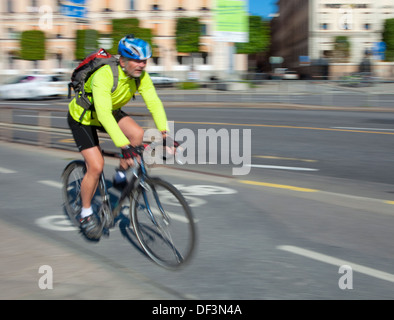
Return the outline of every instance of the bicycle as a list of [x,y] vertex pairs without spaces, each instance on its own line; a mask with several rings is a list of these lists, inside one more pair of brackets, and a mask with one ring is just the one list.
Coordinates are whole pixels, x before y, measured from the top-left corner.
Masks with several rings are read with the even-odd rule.
[[[127,184],[123,189],[116,205],[112,208],[106,180],[103,171],[100,177],[96,193],[92,205],[96,205],[99,209],[97,210],[102,232],[104,234],[114,227],[116,219],[119,215],[126,199],[130,199],[130,223],[140,245],[149,258],[160,266],[169,269],[177,269],[190,261],[196,244],[196,226],[190,206],[177,188],[168,182],[158,177],[152,177],[148,174],[144,159],[144,151],[147,146],[141,146],[136,148],[139,158],[134,157],[134,165],[131,169],[132,173]],[[80,190],[82,180],[86,170],[86,163],[81,160],[73,160],[65,168],[62,175],[63,186],[62,190],[65,210],[71,221],[78,227],[80,226],[79,219],[82,206]],[[118,154],[102,151],[104,155],[114,157],[122,157]],[[152,143],[149,147],[152,149],[156,147]]]

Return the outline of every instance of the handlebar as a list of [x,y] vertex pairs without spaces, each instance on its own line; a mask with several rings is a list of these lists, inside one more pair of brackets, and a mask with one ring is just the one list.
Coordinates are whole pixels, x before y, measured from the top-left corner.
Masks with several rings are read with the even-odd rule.
[[[156,141],[149,143],[134,147],[136,152],[143,158],[143,154],[145,150],[152,151],[157,147],[163,147],[163,146],[162,142],[154,142]],[[123,157],[122,153],[109,151],[102,150],[103,157],[104,156],[108,156],[114,158],[122,159]],[[175,157],[175,161],[179,164],[183,165],[185,163],[181,161],[177,155],[180,155],[183,151],[184,150],[178,143],[178,145],[175,149],[175,153],[172,155]],[[167,159],[167,157],[163,155],[163,159]]]

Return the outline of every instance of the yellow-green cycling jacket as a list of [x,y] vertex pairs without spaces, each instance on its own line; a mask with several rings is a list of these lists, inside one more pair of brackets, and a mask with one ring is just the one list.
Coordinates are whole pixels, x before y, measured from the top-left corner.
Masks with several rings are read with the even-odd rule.
[[[85,125],[96,126],[102,126],[110,136],[116,146],[119,147],[131,144],[121,130],[112,114],[112,111],[119,109],[127,103],[134,95],[137,90],[135,80],[128,77],[118,65],[119,75],[118,84],[115,91],[111,94],[114,78],[110,66],[106,65],[98,70],[89,77],[85,84],[85,92],[92,93],[91,98],[89,94],[89,99],[93,99],[95,112],[88,110],[81,121],[79,119],[85,108],[78,105],[75,98],[69,103],[69,111],[73,119]],[[140,78],[140,83],[138,91],[143,98],[152,116],[158,130],[163,131],[167,130],[167,117],[162,103],[157,94],[151,79],[148,73],[143,71]]]

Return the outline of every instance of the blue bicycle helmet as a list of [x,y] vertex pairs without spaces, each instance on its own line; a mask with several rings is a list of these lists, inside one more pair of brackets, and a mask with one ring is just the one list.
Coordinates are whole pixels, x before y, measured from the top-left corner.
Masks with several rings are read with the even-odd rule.
[[141,39],[135,38],[134,39],[134,35],[127,35],[120,40],[118,46],[118,54],[122,56],[122,57],[139,60],[146,60],[152,56],[152,51],[150,45],[145,41]]

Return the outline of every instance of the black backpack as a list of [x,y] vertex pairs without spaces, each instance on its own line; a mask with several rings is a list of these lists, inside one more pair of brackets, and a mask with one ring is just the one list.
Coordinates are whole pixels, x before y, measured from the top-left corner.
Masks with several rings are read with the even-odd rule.
[[[94,105],[89,100],[87,94],[84,89],[84,86],[89,77],[96,71],[102,67],[106,65],[110,65],[114,78],[113,86],[111,92],[115,91],[117,87],[119,74],[118,73],[118,66],[119,62],[117,58],[108,53],[106,50],[101,48],[87,56],[74,70],[71,76],[71,81],[68,85],[68,98],[71,98],[71,87],[75,93],[76,102],[85,109],[80,118],[79,117],[80,122],[83,118],[87,110],[94,110]],[[138,89],[140,80],[135,78],[137,90]]]

